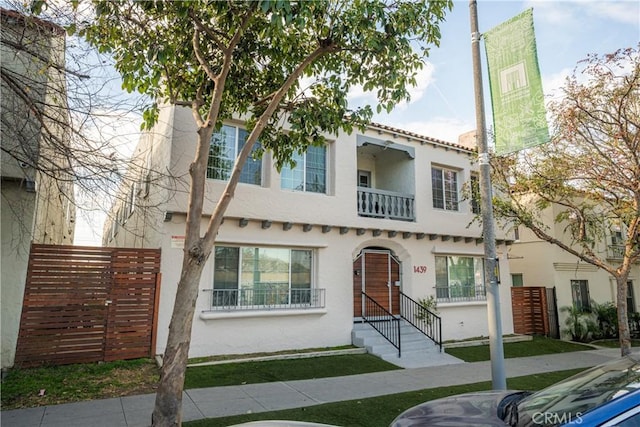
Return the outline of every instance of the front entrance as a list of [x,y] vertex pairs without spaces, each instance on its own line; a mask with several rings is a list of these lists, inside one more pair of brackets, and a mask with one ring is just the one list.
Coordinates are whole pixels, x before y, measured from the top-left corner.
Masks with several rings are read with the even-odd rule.
[[354,317],[361,317],[363,313],[362,293],[363,291],[380,305],[393,314],[400,314],[399,302],[400,286],[400,263],[392,254],[389,250],[383,249],[364,249],[355,260],[353,264],[354,315]]

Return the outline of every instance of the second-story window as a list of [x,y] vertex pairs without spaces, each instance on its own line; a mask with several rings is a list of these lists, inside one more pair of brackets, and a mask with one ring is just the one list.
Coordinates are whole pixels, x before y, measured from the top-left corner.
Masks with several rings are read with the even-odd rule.
[[432,182],[433,204],[433,208],[455,211],[459,211],[457,173],[457,172],[453,170],[435,167],[432,167]]
[[[236,158],[243,147],[248,136],[248,132],[244,129],[233,126],[223,125],[219,131],[214,133],[211,140],[207,170],[207,178],[222,180],[228,180],[231,174]],[[257,185],[261,185],[262,169],[261,171],[262,163],[261,159],[255,159],[250,156],[243,167],[241,173],[239,182]],[[259,143],[256,143],[252,151],[255,152],[259,147]]]
[[292,158],[296,164],[293,168],[288,165],[284,166],[281,172],[281,188],[299,191],[322,193],[326,193],[326,151],[325,147],[309,146],[306,152],[302,154],[296,153]]

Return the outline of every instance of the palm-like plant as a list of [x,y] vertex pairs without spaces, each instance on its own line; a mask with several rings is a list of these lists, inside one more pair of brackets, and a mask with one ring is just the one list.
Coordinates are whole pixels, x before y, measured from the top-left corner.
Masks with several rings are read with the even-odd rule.
[[605,339],[618,338],[618,322],[616,305],[612,302],[607,302],[600,304],[592,300],[591,305],[591,311],[595,317],[597,323],[598,329],[594,335],[595,338]]
[[568,327],[562,331],[570,335],[572,340],[578,342],[585,342],[589,341],[594,332],[597,330],[597,326],[592,317],[591,313],[581,308],[579,308],[575,305],[561,307],[559,311],[569,314],[564,323]]

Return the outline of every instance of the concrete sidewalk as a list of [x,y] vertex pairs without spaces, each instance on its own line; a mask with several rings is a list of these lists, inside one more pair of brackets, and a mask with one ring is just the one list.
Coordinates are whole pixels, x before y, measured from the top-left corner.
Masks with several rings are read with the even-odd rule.
[[[438,387],[465,384],[491,380],[490,362],[475,362],[420,368],[390,371],[341,377],[197,389],[190,389],[184,392],[183,407],[183,421],[189,421],[200,419],[295,408],[339,401],[343,401]],[[155,395],[150,394],[7,411],[0,412],[0,424],[4,427],[54,427],[93,426],[116,427],[122,426],[135,427],[149,426]],[[525,375],[593,366],[618,357],[621,350],[614,348],[538,356],[505,360],[506,373],[509,378]]]

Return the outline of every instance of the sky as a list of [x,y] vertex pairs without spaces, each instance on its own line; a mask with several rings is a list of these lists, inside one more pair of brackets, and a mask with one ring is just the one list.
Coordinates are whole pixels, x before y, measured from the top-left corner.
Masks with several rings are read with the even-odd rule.
[[[580,60],[593,53],[602,54],[610,53],[620,48],[637,46],[640,40],[640,0],[572,0],[562,1],[478,0],[478,16],[480,33],[484,32],[532,7],[536,37],[538,60],[545,94],[550,96],[562,86],[565,78],[570,75]],[[412,101],[399,106],[389,114],[374,115],[373,121],[449,142],[457,142],[458,135],[475,129],[475,115],[470,32],[469,3],[465,1],[455,1],[454,7],[441,25],[441,46],[432,48],[426,66],[419,75],[417,87],[412,90]],[[79,218],[79,226],[76,232],[76,244],[99,244],[104,216],[95,212],[86,220]],[[492,122],[486,71],[486,58],[482,49],[486,124],[489,129]],[[349,100],[356,104],[374,101],[359,92]],[[129,122],[127,134],[136,136],[138,124]],[[123,132],[123,124],[120,120],[114,128],[114,133]],[[122,146],[132,149],[138,141],[134,136],[132,144]]]
[[[602,54],[611,53],[620,48],[637,46],[640,41],[640,0],[576,0],[558,1],[478,0],[477,4],[479,27],[481,34],[532,7],[539,65],[545,97],[557,93],[566,78],[572,73],[578,62],[593,53]],[[469,1],[455,1],[453,9],[441,25],[442,36],[440,46],[432,48],[425,69],[420,73],[418,85],[413,91],[412,100],[407,104],[401,105],[389,114],[374,115],[373,121],[450,142],[456,142],[460,134],[475,129],[475,117],[469,9]],[[484,47],[481,42],[481,52],[487,129],[492,123]],[[357,103],[365,101],[361,96],[350,100]]]

